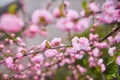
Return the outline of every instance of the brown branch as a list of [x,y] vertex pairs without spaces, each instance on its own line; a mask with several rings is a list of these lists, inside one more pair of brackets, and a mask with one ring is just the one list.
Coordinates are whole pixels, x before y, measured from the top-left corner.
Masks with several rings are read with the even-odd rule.
[[120,28],[120,22],[117,27],[111,31],[111,32],[101,39],[99,39],[99,42],[101,42],[105,40],[112,35],[117,32]]

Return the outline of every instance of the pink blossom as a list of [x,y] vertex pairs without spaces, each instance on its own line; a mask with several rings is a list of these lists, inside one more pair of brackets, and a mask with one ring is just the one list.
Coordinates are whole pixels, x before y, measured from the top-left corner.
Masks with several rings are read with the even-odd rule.
[[76,54],[75,57],[77,59],[82,59],[84,55],[85,54]]
[[48,34],[46,30],[40,30],[39,33],[41,36],[46,37]]
[[46,40],[44,40],[40,45],[40,49],[42,49],[43,50],[47,48],[47,46],[50,46],[50,42]]
[[60,38],[55,38],[50,42],[51,46],[55,46],[59,45],[62,41],[62,39]]
[[89,28],[89,19],[85,18],[84,18],[82,19],[81,19],[76,23],[74,27],[73,26],[74,31],[78,32],[82,32]]
[[5,63],[8,68],[13,68],[13,58],[11,57],[9,57],[5,59]]
[[3,77],[5,80],[9,79],[8,78],[8,74],[4,74]]
[[66,55],[76,54],[76,50],[73,48],[67,48],[65,54]]
[[20,59],[23,57],[23,54],[21,53],[17,53],[16,56],[19,60]]
[[56,27],[61,30],[64,31],[68,31],[73,29],[74,25],[74,23],[70,20],[67,18],[62,18],[58,20],[56,24]]
[[100,15],[98,20],[101,22],[106,23],[111,23],[117,20],[119,15],[118,14],[119,10],[115,9],[115,3],[114,2],[116,1],[112,0],[105,0],[107,1],[103,4],[102,8],[102,12],[101,15]]
[[114,41],[113,37],[108,37],[108,40],[110,44],[111,44],[115,43],[115,39]]
[[98,48],[94,48],[96,49],[93,49],[92,54],[93,52],[93,56],[98,57],[100,56],[100,52],[99,54],[100,50]]
[[90,45],[88,39],[84,37],[78,38],[79,37],[74,37],[72,40],[72,45],[75,50],[76,48],[76,51],[83,50],[88,50]]
[[18,70],[21,71],[24,69],[24,66],[21,64],[18,65]]
[[99,59],[98,59],[97,63],[99,66],[103,63],[103,59],[101,58]]
[[119,55],[116,59],[116,64],[120,65],[120,57]]
[[94,12],[96,12],[100,11],[99,6],[94,2],[93,2],[89,4],[89,9]]
[[101,71],[103,72],[107,69],[106,68],[104,64],[101,64],[100,67],[101,67]]
[[33,62],[42,62],[44,59],[43,54],[39,54],[35,56],[31,59]]
[[46,50],[44,54],[45,54],[46,57],[50,58],[56,56],[58,53],[56,49],[48,49],[50,50]]
[[[61,17],[60,9],[59,8],[55,8],[53,11],[53,16],[57,18]],[[65,11],[63,9],[62,11],[63,15],[65,15]]]
[[31,24],[23,34],[24,36],[33,37],[38,33],[39,29],[37,25],[33,24],[32,25]]
[[116,35],[114,39],[114,40],[116,43],[120,42],[120,33]]
[[112,47],[110,48],[109,48],[108,52],[110,56],[113,56],[114,54],[115,49],[116,51],[116,47]]
[[95,61],[93,57],[89,57],[88,62],[89,62],[89,66],[92,67],[96,66]]
[[81,74],[84,74],[87,70],[79,65],[77,65],[77,67]]
[[0,29],[8,32],[16,32],[20,31],[23,27],[23,23],[22,20],[19,19],[16,15],[10,14],[5,14],[1,16],[0,21]]
[[85,16],[85,11],[83,9],[80,13],[80,16],[83,17]]
[[66,17],[71,20],[74,20],[79,18],[79,15],[77,11],[70,9],[67,11]]
[[52,22],[53,18],[51,14],[51,13],[46,10],[42,9],[39,9],[35,11],[34,12],[32,16],[32,22],[36,24],[40,23],[40,24],[44,23],[48,24],[48,23]]

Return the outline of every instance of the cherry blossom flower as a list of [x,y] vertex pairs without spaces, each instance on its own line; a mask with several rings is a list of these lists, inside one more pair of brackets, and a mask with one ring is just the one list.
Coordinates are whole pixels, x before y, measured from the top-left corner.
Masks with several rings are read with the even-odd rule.
[[116,47],[112,47],[110,48],[109,48],[108,52],[110,56],[113,56],[114,54],[115,49],[116,51]]
[[56,27],[59,29],[63,31],[69,31],[73,29],[74,25],[74,23],[70,20],[67,18],[62,18],[58,20],[56,24]]
[[34,12],[32,16],[32,22],[36,24],[41,23],[39,24],[46,23],[47,24],[52,22],[53,20],[53,18],[50,12],[46,10],[42,9],[39,9],[35,11]]
[[13,62],[13,58],[11,57],[9,57],[5,59],[5,63],[8,68],[13,68],[14,63]]
[[79,37],[74,37],[72,40],[72,45],[74,49],[75,47],[76,51],[83,50],[88,50],[90,45],[88,39],[84,37],[78,38]]
[[51,58],[57,55],[58,53],[56,49],[48,49],[50,50],[46,50],[45,53],[44,53],[47,58]]
[[16,15],[10,14],[5,14],[1,16],[0,21],[0,29],[7,32],[14,32],[12,33],[20,31],[23,27],[24,24],[21,19],[19,19]]
[[94,12],[96,12],[100,11],[99,7],[95,2],[91,2],[89,5],[89,9]]
[[119,55],[116,59],[116,64],[120,65],[120,57]]

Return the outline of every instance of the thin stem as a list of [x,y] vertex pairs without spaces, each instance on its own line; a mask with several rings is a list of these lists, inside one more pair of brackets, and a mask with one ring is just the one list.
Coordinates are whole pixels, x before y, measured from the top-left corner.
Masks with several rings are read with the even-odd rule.
[[9,39],[13,40],[13,41],[17,46],[21,46],[15,41],[17,40],[15,40],[8,34],[4,31],[0,31],[3,32]]
[[115,33],[120,29],[120,26],[117,26],[117,27],[104,37],[98,41],[101,42],[103,41]]

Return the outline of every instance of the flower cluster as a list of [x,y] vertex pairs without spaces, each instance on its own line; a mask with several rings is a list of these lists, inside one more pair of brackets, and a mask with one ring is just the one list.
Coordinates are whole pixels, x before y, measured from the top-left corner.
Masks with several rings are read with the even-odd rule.
[[[120,40],[120,31],[119,33],[120,25],[119,17],[120,1],[118,0],[106,0],[102,5],[102,7],[93,0],[89,1],[91,2],[83,1],[82,4],[83,9],[80,13],[74,9],[70,9],[70,3],[66,1],[62,0],[63,2],[59,4],[59,6],[54,8],[53,10],[49,11],[49,7],[53,5],[51,3],[55,1],[51,0],[53,1],[47,5],[47,9],[39,9],[35,10],[31,16],[28,21],[26,19],[22,20],[17,13],[16,11],[16,14],[6,13],[0,16],[0,22],[0,66],[1,64],[0,71],[0,80],[54,80],[52,79],[61,80],[103,80],[120,79],[119,77],[120,73],[120,51],[119,53],[120,44],[119,46]],[[28,47],[25,41],[24,40],[25,37],[29,37],[33,38],[36,34],[40,34],[42,36],[47,36],[46,26],[50,25],[51,24],[55,24],[56,28],[60,30],[65,32],[69,32],[68,36],[66,37],[69,37],[68,43],[65,43],[65,39],[63,39],[59,37],[54,37],[51,41],[47,40],[45,40],[40,44]],[[72,31],[79,33],[77,34],[72,33],[74,34],[69,33]],[[2,71],[2,68],[5,68],[5,71]],[[106,31],[109,27],[109,32]],[[108,27],[106,28],[106,26],[110,26]],[[24,8],[23,11],[24,13]]]

